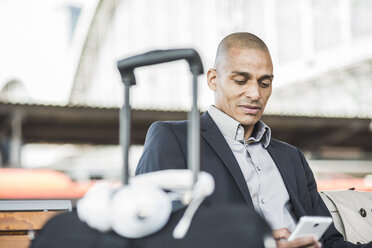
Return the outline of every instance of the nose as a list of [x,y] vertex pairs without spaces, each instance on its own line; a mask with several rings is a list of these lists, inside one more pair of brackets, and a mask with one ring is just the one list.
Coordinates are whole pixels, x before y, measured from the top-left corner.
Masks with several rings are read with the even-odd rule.
[[246,83],[245,96],[253,101],[255,101],[260,99],[260,89],[258,83],[259,82],[251,82],[247,84]]

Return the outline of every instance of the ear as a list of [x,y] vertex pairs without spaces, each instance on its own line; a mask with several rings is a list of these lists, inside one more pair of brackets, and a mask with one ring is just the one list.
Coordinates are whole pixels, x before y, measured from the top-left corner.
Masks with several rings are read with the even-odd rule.
[[216,91],[217,89],[217,71],[214,69],[212,68],[208,70],[207,75],[207,79],[208,85],[211,90]]

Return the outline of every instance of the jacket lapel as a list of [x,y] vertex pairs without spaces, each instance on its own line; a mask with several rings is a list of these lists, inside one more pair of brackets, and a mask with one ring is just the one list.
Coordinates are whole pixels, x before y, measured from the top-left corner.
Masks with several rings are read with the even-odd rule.
[[201,135],[208,143],[213,149],[223,162],[224,164],[232,175],[245,199],[249,206],[253,207],[253,203],[245,180],[238,163],[230,148],[227,143],[222,134],[208,113],[204,113],[201,118],[201,123],[200,121],[201,129]]
[[305,215],[305,212],[299,201],[296,182],[295,169],[293,164],[285,151],[281,151],[281,149],[276,146],[274,142],[270,142],[270,144],[267,148],[268,151],[273,160],[277,167],[281,175],[289,195],[292,206],[294,211],[298,218],[301,216]]

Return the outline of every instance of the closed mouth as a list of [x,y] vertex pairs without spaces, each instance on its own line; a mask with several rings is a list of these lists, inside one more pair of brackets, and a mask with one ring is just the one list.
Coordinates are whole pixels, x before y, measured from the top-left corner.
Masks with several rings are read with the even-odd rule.
[[254,105],[239,105],[239,106],[243,111],[244,113],[251,114],[258,114],[260,112],[261,108],[261,107]]

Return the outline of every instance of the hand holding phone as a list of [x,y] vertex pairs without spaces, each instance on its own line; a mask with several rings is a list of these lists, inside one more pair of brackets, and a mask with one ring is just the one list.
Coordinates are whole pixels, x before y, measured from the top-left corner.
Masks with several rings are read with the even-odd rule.
[[315,236],[319,239],[327,229],[332,222],[333,221],[331,217],[315,216],[304,216],[300,218],[300,220],[295,229],[292,233],[288,239],[288,241],[291,241],[297,238],[309,236]]

